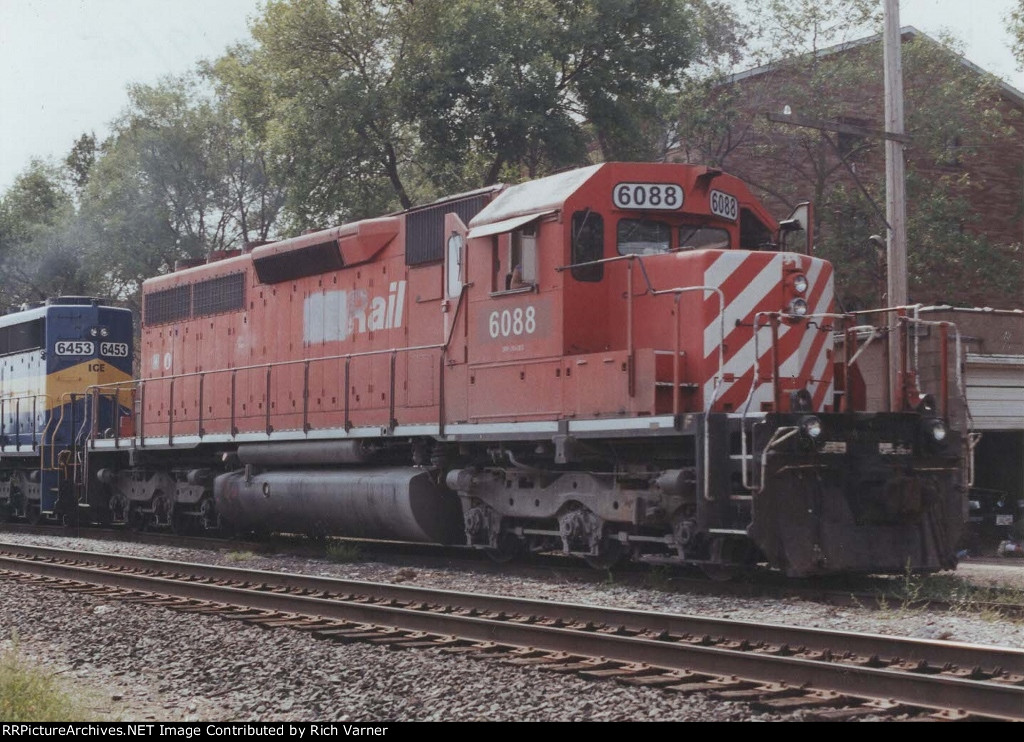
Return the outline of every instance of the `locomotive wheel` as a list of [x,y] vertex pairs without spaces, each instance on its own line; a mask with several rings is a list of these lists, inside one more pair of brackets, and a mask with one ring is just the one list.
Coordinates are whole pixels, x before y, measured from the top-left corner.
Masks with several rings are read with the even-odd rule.
[[201,499],[199,505],[199,524],[201,529],[207,531],[219,530],[221,526],[219,515],[217,514],[213,499],[207,496]]

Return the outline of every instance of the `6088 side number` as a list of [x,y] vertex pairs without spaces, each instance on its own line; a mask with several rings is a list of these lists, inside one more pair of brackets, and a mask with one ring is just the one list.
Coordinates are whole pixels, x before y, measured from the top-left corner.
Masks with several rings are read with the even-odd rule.
[[520,307],[514,309],[496,310],[490,313],[488,321],[488,329],[491,338],[509,337],[533,334],[536,330],[536,309],[532,306],[528,306],[524,309]]

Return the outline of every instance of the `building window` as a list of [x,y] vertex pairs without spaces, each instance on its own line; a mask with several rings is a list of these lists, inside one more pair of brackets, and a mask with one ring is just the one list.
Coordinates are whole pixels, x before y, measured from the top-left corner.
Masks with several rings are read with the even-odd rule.
[[[836,133],[837,149],[844,160],[851,161],[857,160],[866,147],[866,139],[863,134],[846,131],[840,131]],[[841,117],[838,122],[854,127],[865,129],[871,126],[871,121],[857,118]]]

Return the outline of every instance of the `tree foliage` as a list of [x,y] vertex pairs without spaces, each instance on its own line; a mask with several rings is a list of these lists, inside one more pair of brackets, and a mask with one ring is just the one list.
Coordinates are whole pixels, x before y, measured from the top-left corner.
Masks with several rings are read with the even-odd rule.
[[648,159],[657,154],[670,95],[684,84],[691,63],[731,51],[737,44],[730,16],[717,0],[495,0],[273,0],[253,26],[253,43],[235,48],[212,67],[240,115],[273,154],[274,172],[288,184],[288,210],[295,230],[412,205],[442,194],[588,162],[595,141],[601,158]]
[[171,267],[178,261],[204,257],[216,251],[236,248],[268,238],[281,204],[281,192],[269,183],[259,146],[254,146],[238,120],[234,119],[222,101],[203,90],[200,79],[190,76],[165,80],[155,86],[130,86],[128,108],[114,126],[114,133],[102,148],[102,156],[90,170],[81,205],[82,239],[91,254],[108,256],[100,283],[104,294],[132,298],[143,280]]
[[[872,306],[884,300],[885,262],[868,237],[886,234],[883,139],[879,136],[865,136],[771,122],[764,114],[789,112],[806,119],[850,125],[879,132],[884,129],[881,40],[863,44],[879,21],[877,2],[825,0],[753,0],[751,62],[764,64],[753,73],[732,78],[723,74],[696,92],[681,114],[681,153],[690,160],[712,162],[752,183],[781,211],[804,199],[814,202],[818,252],[836,265],[839,296],[848,308]],[[916,35],[902,43],[906,130],[912,140],[905,150],[908,178],[908,263],[910,296],[914,300],[1015,304],[1023,283],[1014,247],[995,245],[980,235],[979,216],[971,210],[971,196],[984,185],[967,176],[980,154],[991,148],[1019,146],[1012,113],[1000,107],[998,81],[964,65],[955,42]]]
[[71,238],[74,229],[75,211],[73,198],[60,169],[37,160],[32,162],[0,199],[0,269],[4,273],[0,285],[0,304],[7,306],[44,299],[52,295],[82,293],[89,285],[86,267]]
[[1017,59],[1018,63],[1019,69],[1024,69],[1024,0],[1017,0],[1017,4],[1015,8],[1011,10],[1007,20],[1013,43],[1012,49]]

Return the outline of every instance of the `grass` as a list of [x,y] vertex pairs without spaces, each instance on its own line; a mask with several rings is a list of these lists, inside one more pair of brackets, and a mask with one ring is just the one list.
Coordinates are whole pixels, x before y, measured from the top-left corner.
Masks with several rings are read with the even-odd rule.
[[0,722],[32,722],[87,721],[95,718],[87,710],[82,700],[65,688],[54,675],[32,666],[20,657],[16,647],[0,653]]
[[251,551],[230,551],[224,554],[224,558],[226,561],[238,563],[252,560],[257,556]]
[[330,541],[325,548],[325,556],[328,561],[339,563],[348,563],[360,561],[363,557],[362,550],[358,544],[341,541]]
[[921,609],[930,601],[947,603],[953,611],[973,614],[992,620],[1007,620],[999,610],[998,605],[1024,605],[1024,591],[1003,587],[975,585],[956,575],[946,574],[915,574],[908,569],[883,595],[880,601],[885,608],[891,600],[897,610],[907,611]]
[[672,579],[672,571],[668,566],[660,565],[652,567],[646,575],[644,580],[647,587],[656,590],[665,590],[669,589]]

